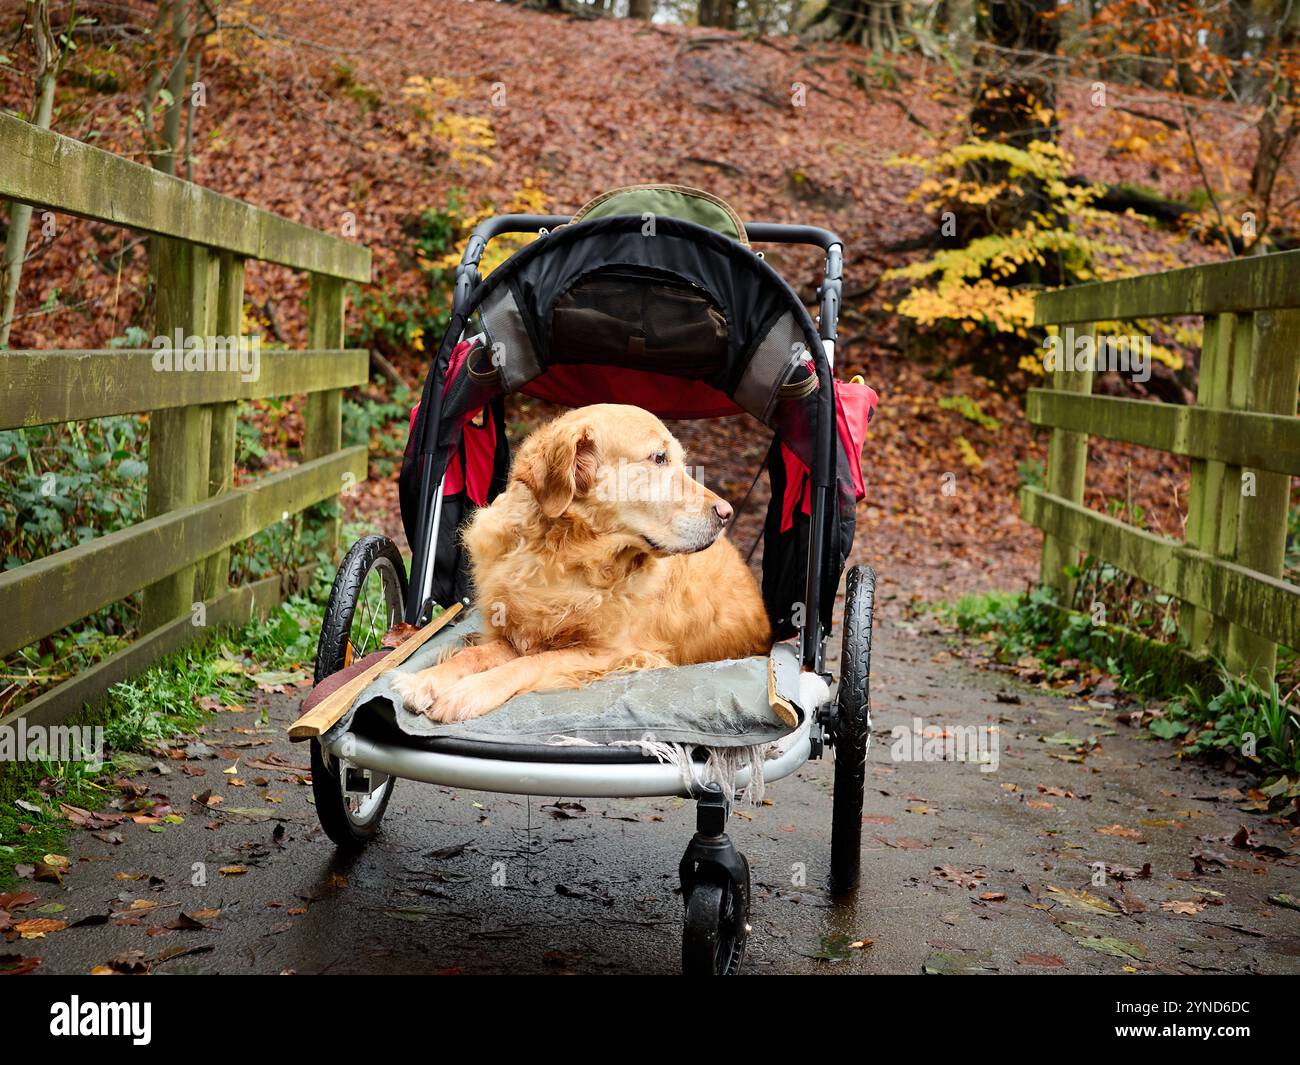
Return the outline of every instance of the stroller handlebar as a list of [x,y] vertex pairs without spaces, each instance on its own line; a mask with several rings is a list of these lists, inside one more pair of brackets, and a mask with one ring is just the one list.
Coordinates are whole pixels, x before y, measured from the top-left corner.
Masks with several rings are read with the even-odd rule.
[[[555,215],[506,214],[489,218],[476,227],[468,243],[461,262],[461,266],[477,266],[488,243],[494,238],[509,233],[533,233],[567,224],[571,221],[571,216]],[[750,240],[757,243],[805,244],[821,248],[829,252],[832,247],[843,246],[842,240],[833,232],[820,227],[795,224],[754,222],[745,225]]]

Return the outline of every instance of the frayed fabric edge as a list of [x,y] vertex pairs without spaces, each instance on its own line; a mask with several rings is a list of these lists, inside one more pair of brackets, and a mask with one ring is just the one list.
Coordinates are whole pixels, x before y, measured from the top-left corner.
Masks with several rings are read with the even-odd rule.
[[[735,801],[742,805],[755,806],[761,802],[765,794],[764,764],[769,752],[778,744],[771,742],[757,745],[719,748],[702,745],[666,742],[646,739],[613,741],[605,745],[581,738],[556,735],[550,738],[547,744],[557,746],[602,746],[633,747],[662,763],[672,765],[678,770],[685,788],[694,792],[701,784],[718,786],[730,805],[736,795],[736,777],[742,769],[749,768],[750,776],[747,785]],[[698,750],[706,751],[706,759],[702,762],[696,761],[695,755]]]

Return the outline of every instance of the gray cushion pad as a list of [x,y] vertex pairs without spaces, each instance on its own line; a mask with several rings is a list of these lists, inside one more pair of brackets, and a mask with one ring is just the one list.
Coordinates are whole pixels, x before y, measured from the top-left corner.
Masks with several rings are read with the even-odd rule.
[[[415,737],[442,737],[517,744],[551,744],[575,739],[599,744],[644,740],[715,747],[746,747],[773,742],[790,733],[768,704],[768,656],[754,657],[680,667],[614,673],[579,689],[567,689],[521,694],[480,718],[457,724],[442,724],[406,710],[391,685],[391,673],[382,676],[365,689],[349,713],[330,732],[346,730],[357,710],[376,713],[395,723],[402,732]],[[436,663],[451,645],[458,645],[479,630],[476,611],[438,633],[395,672],[414,672]],[[779,644],[773,654],[794,654],[793,649]]]

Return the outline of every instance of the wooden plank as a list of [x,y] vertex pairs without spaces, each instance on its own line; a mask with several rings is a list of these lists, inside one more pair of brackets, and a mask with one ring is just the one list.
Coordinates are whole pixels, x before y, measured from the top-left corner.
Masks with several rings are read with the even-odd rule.
[[1174,270],[1166,272],[1066,288],[1038,294],[1035,300],[1035,325],[1064,324],[1157,317],[1293,308],[1300,305],[1300,251],[1290,251]]
[[[1245,406],[1252,411],[1278,415],[1296,422],[1297,389],[1300,385],[1300,310],[1254,313],[1250,367],[1243,377]],[[1291,480],[1287,473],[1247,469],[1238,494],[1239,514],[1235,560],[1241,565],[1274,578],[1281,576],[1284,564]],[[1261,687],[1271,683],[1276,667],[1277,647],[1268,634],[1258,635],[1234,626],[1229,629],[1227,645],[1227,668],[1253,678]]]
[[341,719],[365,688],[381,675],[402,663],[461,612],[462,604],[457,602],[396,648],[333,692],[291,725],[288,731],[291,740],[298,741],[319,737]]
[[[319,349],[343,348],[345,333],[345,302],[343,282],[320,274],[311,274],[308,296],[308,346]],[[304,419],[303,454],[306,459],[336,451],[341,445],[342,419],[342,392],[338,389],[313,392],[308,398]],[[308,516],[322,528],[326,551],[336,559],[339,553],[340,516],[316,512]]]
[[[229,401],[212,405],[210,409],[211,428],[210,432],[207,494],[210,498],[229,490],[233,485],[236,444],[237,403]],[[228,252],[221,252],[218,257],[219,282],[215,318],[214,335],[220,337],[238,337],[243,335],[243,313],[244,261]],[[216,595],[226,587],[229,575],[230,549],[225,547],[204,561],[201,582],[201,594],[208,598]]]
[[[211,412],[208,407],[190,406],[152,412],[149,422],[146,515],[151,518],[194,503],[206,496],[210,447]],[[156,237],[151,243],[151,274],[156,290],[155,308],[156,332],[160,335],[206,336],[214,333],[218,277],[215,256],[207,247]],[[144,589],[140,626],[146,632],[190,611],[199,597],[196,567],[186,566],[175,570]]]
[[[1084,432],[1053,429],[1049,443],[1047,473],[1047,487],[1053,494],[1077,502],[1082,502],[1088,455],[1088,434]],[[1043,585],[1053,588],[1061,605],[1068,606],[1073,602],[1076,580],[1065,571],[1077,562],[1077,552],[1067,543],[1046,534],[1043,544],[1040,565],[1040,580]],[[1092,370],[1071,370],[1062,366],[1053,373],[1052,379],[1054,392],[1072,397],[1086,396],[1091,393],[1094,375]]]
[[[24,350],[0,352],[0,430],[184,407],[354,387],[366,384],[369,356],[365,350],[304,350],[260,349],[255,379],[245,381],[238,370],[160,370],[154,367],[171,361],[152,349],[109,349],[101,350]],[[215,368],[223,355],[214,348],[210,357]]]
[[366,448],[360,445],[271,475],[223,494],[159,516],[0,574],[0,616],[6,620],[0,631],[0,657],[60,629],[166,575],[172,574],[258,531],[337,493],[344,476],[350,473],[360,481],[366,474]]
[[1221,559],[1156,534],[1127,525],[1121,521],[1031,487],[1023,487],[1020,495],[1022,517],[1062,540],[1103,559],[1137,578],[1258,634],[1270,636],[1289,647],[1300,645],[1300,587]]
[[1227,462],[1253,469],[1300,475],[1300,421],[1297,417],[1173,405],[1153,401],[1101,396],[1064,395],[1045,388],[1028,391],[1026,417],[1031,423],[1071,430],[1203,460]]
[[366,247],[352,243],[53,132],[37,128],[11,114],[0,112],[0,197],[207,246],[250,258],[364,283],[370,281],[371,253]]
[[21,717],[30,725],[52,725],[68,723],[85,708],[99,702],[112,686],[140,673],[164,657],[192,643],[200,643],[225,627],[245,625],[255,614],[263,616],[283,599],[286,593],[305,587],[314,568],[314,563],[291,574],[277,575],[226,591],[204,602],[204,626],[195,626],[190,616],[179,618],[146,634],[121,650],[0,718],[0,727],[12,725]]

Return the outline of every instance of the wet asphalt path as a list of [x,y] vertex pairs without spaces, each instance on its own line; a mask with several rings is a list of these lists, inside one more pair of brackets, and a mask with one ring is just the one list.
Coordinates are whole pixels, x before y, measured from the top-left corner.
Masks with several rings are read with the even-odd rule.
[[[1172,757],[1174,748],[1114,722],[1106,711],[972,669],[906,621],[877,624],[872,691],[876,734],[869,765],[862,886],[855,897],[836,902],[827,893],[832,772],[829,757],[770,787],[767,804],[732,817],[732,835],[752,862],[755,892],[747,973],[1042,972],[1300,972],[1300,913],[1266,901],[1277,892],[1300,897],[1295,838],[1257,814],[1240,812],[1232,792],[1248,782]],[[306,779],[307,749],[287,742],[283,730],[297,714],[296,699],[267,695],[271,728],[258,733],[258,708],[217,715],[202,738],[218,756],[142,769],[132,780],[168,797],[185,822],[157,832],[126,822],[118,845],[77,830],[68,843],[72,866],[62,883],[28,885],[65,920],[96,922],[9,944],[8,951],[44,958],[38,972],[85,972],[108,962],[165,973],[676,973],[682,913],[675,868],[693,828],[693,805],[681,800],[584,800],[577,806],[398,782],[381,837],[357,858],[342,859],[317,825]],[[998,725],[1000,764],[995,773],[965,763],[892,761],[889,730],[916,717],[933,726]],[[1095,735],[1100,743],[1081,764],[1060,760],[1072,750],[1039,737]],[[1095,862],[1129,868],[1139,878],[1091,885]],[[210,788],[223,802],[205,809],[190,801]],[[1256,849],[1232,846],[1231,837],[1244,824]],[[201,929],[176,928],[182,912],[196,917]],[[997,692],[1018,694],[1020,703],[998,702]],[[237,762],[240,788],[223,771]],[[289,764],[268,769],[268,754]]]

